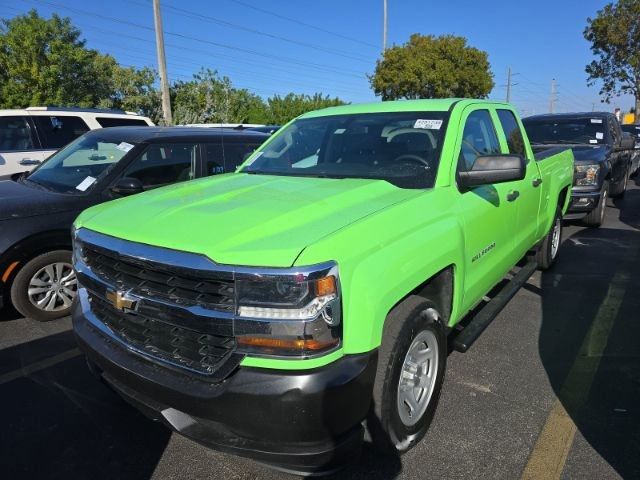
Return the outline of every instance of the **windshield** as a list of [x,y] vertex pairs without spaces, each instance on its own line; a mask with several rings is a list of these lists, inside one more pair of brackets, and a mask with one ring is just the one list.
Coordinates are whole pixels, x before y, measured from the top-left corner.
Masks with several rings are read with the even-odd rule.
[[356,114],[299,119],[276,134],[275,138],[250,158],[241,171],[245,173],[293,176],[305,176],[339,178],[383,179],[401,188],[431,188],[434,184],[445,127],[447,112],[395,112],[390,113]]
[[79,193],[89,190],[98,179],[102,176],[126,154],[135,145],[114,139],[112,134],[108,136],[103,136],[95,131],[80,137],[53,155],[44,163],[27,177],[27,181],[33,182],[50,190],[62,193]]
[[630,133],[635,137],[639,139],[640,139],[640,125],[626,124],[628,125],[622,125],[621,127],[624,132],[626,132]]
[[606,144],[606,139],[605,131],[606,129],[606,120],[602,118],[575,118],[557,119],[550,118],[538,120],[529,120],[525,119],[523,122],[530,142],[534,144]]

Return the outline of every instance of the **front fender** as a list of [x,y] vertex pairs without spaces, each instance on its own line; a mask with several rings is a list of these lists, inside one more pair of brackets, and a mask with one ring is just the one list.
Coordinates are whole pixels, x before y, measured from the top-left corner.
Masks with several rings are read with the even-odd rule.
[[[346,354],[366,352],[380,346],[384,322],[389,311],[399,302],[427,280],[446,268],[454,265],[454,282],[458,284],[460,277],[458,266],[462,264],[463,240],[461,227],[457,219],[450,211],[450,207],[454,202],[448,201],[446,192],[438,193],[432,192],[379,212],[348,226],[306,249],[296,263],[301,265],[316,263],[319,258],[337,260],[339,268],[343,300],[343,347]],[[454,309],[452,316],[456,315],[456,293],[462,290],[461,285],[454,285]]]

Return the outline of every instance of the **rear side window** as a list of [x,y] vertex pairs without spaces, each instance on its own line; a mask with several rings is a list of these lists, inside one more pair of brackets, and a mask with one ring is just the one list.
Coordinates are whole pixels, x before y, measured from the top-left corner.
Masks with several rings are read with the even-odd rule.
[[469,115],[466,121],[463,133],[459,158],[459,169],[464,171],[470,170],[478,157],[488,155],[498,155],[501,153],[499,143],[491,117],[488,110],[476,110]]
[[497,114],[506,137],[509,150],[509,153],[520,155],[526,158],[524,141],[522,133],[514,114],[510,110],[498,109]]
[[42,147],[46,149],[59,149],[89,130],[87,125],[80,117],[72,116],[39,116],[31,116],[35,123],[42,143]]
[[7,116],[5,117],[0,117],[0,151],[5,152],[34,150],[34,146],[29,126],[26,118],[21,116]]
[[100,117],[96,117],[96,120],[101,127],[105,128],[109,127],[124,126],[148,126],[147,122],[141,119],[121,118]]
[[259,143],[239,142],[229,143],[225,142],[224,145],[221,143],[211,143],[205,145],[206,165],[206,175],[212,175],[233,172],[241,165],[248,155],[257,149],[260,145]]

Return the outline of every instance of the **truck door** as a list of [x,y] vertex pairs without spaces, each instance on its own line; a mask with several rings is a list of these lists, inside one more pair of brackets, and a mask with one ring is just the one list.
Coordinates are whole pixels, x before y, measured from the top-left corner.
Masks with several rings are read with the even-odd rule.
[[[474,300],[481,298],[500,280],[513,265],[514,235],[516,227],[516,204],[508,199],[510,192],[513,188],[510,183],[502,183],[478,186],[465,191],[460,191],[456,206],[457,214],[463,223],[464,251],[464,272],[465,291],[462,308],[466,310],[472,307]],[[476,106],[469,106],[462,114],[462,135],[456,140],[457,168],[459,172],[470,169],[478,157],[483,155],[500,154],[501,150],[493,120],[488,109]]]
[[510,183],[511,189],[518,194],[514,202],[517,210],[514,233],[514,262],[518,261],[535,243],[537,239],[539,224],[539,216],[542,186],[542,176],[536,161],[528,152],[522,132],[515,115],[510,109],[497,109],[496,113],[501,130],[502,153],[521,155],[526,161],[526,175],[523,180]]

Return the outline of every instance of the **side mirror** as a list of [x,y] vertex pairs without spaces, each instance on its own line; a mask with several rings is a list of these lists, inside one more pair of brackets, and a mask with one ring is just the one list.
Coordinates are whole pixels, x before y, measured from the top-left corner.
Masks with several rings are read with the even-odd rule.
[[122,177],[111,187],[111,191],[119,195],[124,196],[140,193],[144,190],[142,183],[138,179],[130,177]]
[[635,140],[631,133],[625,132],[622,137],[620,141],[619,151],[620,150],[630,150],[635,148]]
[[470,188],[475,186],[521,180],[525,178],[526,172],[526,165],[525,161],[520,155],[499,155],[481,156],[477,158],[470,171],[458,172],[458,181],[460,186],[464,188]]

